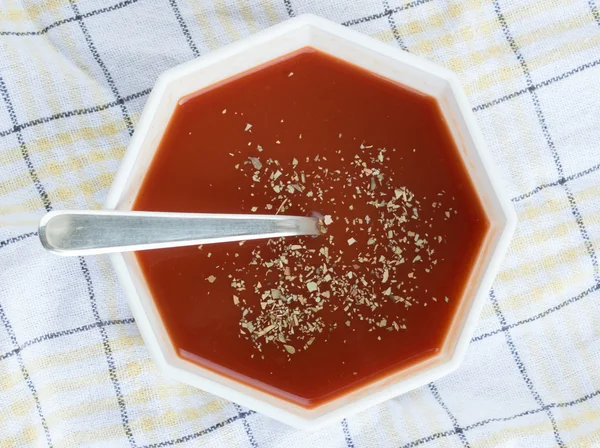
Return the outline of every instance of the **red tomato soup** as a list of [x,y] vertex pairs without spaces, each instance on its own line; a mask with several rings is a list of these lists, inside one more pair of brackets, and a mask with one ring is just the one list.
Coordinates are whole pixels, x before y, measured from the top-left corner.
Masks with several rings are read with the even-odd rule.
[[140,252],[136,254],[167,331],[180,357],[309,409],[439,353],[489,225],[436,100],[318,51],[308,48],[182,99],[178,104],[136,200],[134,210],[297,215],[322,214],[325,233],[320,236],[264,240]]

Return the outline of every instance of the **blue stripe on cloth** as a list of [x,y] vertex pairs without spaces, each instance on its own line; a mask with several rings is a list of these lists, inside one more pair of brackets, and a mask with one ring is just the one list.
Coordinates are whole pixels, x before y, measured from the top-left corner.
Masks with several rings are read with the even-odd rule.
[[[509,350],[511,353],[519,371],[527,387],[535,400],[541,408],[545,408],[545,405],[528,373],[523,361],[517,350],[511,335],[508,329],[504,329],[504,333]],[[553,414],[550,409],[546,409],[546,413],[552,425],[554,436],[558,446],[563,447],[565,446],[559,432],[557,424]],[[506,328],[506,319],[501,311],[493,290],[490,293],[490,298],[495,312],[502,326]]]
[[[534,88],[533,80],[527,64],[509,28],[500,6],[499,0],[494,0],[493,3],[495,12],[504,34],[507,41],[522,69],[539,124],[553,159],[560,179],[563,179],[565,175],[561,160],[554,142],[547,125],[546,119],[541,107],[537,93]],[[573,215],[575,219],[585,246],[591,261],[594,272],[595,281],[600,283],[600,270],[596,254],[578,206],[571,190],[567,183],[562,183],[566,193],[571,209]]]

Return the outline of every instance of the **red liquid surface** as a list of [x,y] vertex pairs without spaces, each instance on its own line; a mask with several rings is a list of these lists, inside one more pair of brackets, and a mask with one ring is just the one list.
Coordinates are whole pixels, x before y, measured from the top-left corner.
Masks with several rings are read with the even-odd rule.
[[[200,212],[308,215],[314,211],[333,217],[326,234],[315,238],[289,238],[282,242],[253,241],[141,252],[136,254],[174,346],[181,357],[305,407],[312,407],[439,353],[489,225],[435,99],[313,50],[307,49],[183,99],[176,109],[134,205],[135,210]],[[315,305],[320,310],[303,318],[321,329],[286,331],[273,330],[276,340],[267,341],[240,324],[253,321],[260,331],[260,319],[273,310],[261,295],[288,275],[284,293],[303,300],[290,300],[290,308],[301,314]],[[374,200],[400,204],[394,213],[367,203]],[[390,222],[389,217],[406,209],[404,223]],[[264,265],[285,252],[287,264]],[[327,245],[330,258],[324,259],[318,251]],[[307,284],[314,279],[319,291],[311,291]],[[297,257],[290,252],[290,245],[300,246]],[[352,288],[373,300],[363,301]],[[284,191],[276,192],[272,186],[281,183]],[[327,271],[334,278],[328,282],[322,279]],[[259,170],[249,156],[259,159]],[[288,183],[299,187],[288,192]],[[409,202],[401,193],[408,192]]]

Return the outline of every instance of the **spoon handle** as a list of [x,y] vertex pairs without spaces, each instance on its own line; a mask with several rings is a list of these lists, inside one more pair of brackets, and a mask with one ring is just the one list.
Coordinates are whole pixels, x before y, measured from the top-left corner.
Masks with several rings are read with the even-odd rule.
[[252,215],[151,212],[95,211],[53,211],[48,213],[40,220],[39,235],[42,244],[46,249],[59,255],[74,256],[197,245],[203,244],[300,235],[319,235],[318,218],[280,215]]

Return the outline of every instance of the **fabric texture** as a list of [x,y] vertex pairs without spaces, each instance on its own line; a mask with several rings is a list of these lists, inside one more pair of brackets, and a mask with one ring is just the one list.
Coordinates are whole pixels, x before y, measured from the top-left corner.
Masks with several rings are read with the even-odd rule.
[[[0,446],[105,447],[225,446],[230,447],[448,447],[600,447],[600,120],[600,12],[597,0],[361,0],[31,0],[0,0],[0,219],[14,221],[0,228]],[[320,15],[454,70],[463,84],[520,221],[507,256],[487,302],[464,363],[454,374],[315,433],[298,431],[219,398],[165,378],[151,363],[107,257],[61,258],[43,252],[34,230],[17,223],[18,215],[61,209],[100,208],[156,77],[166,69],[305,11]]]

